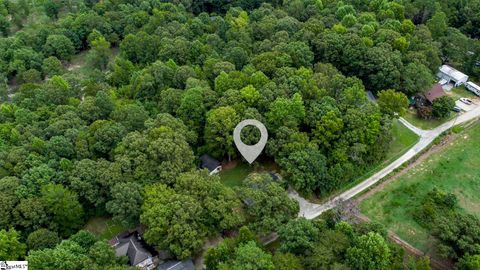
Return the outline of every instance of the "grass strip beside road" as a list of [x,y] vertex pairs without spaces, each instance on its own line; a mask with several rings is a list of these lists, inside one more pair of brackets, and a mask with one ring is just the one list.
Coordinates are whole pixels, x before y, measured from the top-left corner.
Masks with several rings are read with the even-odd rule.
[[480,171],[477,167],[480,163],[480,140],[476,137],[480,131],[480,124],[475,124],[471,129],[465,130],[457,135],[456,139],[417,165],[381,190],[362,202],[360,206],[362,213],[368,216],[371,220],[379,222],[397,234],[403,239],[422,251],[427,252],[435,257],[435,240],[425,229],[415,222],[412,214],[415,208],[426,193],[436,187],[443,191],[454,193],[459,200],[459,205],[463,211],[480,217]]

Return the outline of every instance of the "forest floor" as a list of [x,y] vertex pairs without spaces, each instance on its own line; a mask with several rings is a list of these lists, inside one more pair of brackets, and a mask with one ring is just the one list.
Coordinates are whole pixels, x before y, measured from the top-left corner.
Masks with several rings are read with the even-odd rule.
[[455,194],[459,200],[459,206],[464,211],[480,217],[480,197],[476,196],[480,193],[480,171],[477,166],[480,162],[480,141],[476,137],[480,130],[480,125],[477,121],[473,127],[458,134],[448,136],[441,142],[422,155],[414,162],[386,181],[359,197],[361,211],[372,220],[381,223],[405,241],[434,258],[438,257],[435,247],[436,239],[426,230],[414,221],[412,212],[424,195],[435,187],[445,192],[450,192]]

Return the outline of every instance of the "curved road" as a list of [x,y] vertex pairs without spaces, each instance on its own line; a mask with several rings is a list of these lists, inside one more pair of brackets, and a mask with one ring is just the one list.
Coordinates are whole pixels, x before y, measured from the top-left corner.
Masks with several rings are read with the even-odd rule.
[[464,113],[432,130],[423,130],[414,126],[402,118],[399,119],[404,125],[415,133],[421,137],[418,142],[404,154],[399,158],[361,183],[333,198],[323,204],[314,204],[301,197],[297,192],[293,191],[289,192],[290,197],[298,201],[300,205],[300,209],[299,216],[309,219],[316,218],[324,212],[335,207],[338,203],[352,198],[364,191],[375,184],[394,170],[411,159],[423,150],[435,140],[439,135],[456,125],[467,122],[480,116],[480,105],[470,105],[475,107],[471,110]]

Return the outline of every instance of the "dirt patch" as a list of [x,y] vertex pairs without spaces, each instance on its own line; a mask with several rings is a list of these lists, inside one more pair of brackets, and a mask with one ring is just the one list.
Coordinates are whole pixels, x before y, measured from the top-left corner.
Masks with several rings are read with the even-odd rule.
[[223,162],[222,164],[222,168],[223,170],[227,170],[235,168],[238,164],[239,163],[238,160],[233,160],[229,162]]

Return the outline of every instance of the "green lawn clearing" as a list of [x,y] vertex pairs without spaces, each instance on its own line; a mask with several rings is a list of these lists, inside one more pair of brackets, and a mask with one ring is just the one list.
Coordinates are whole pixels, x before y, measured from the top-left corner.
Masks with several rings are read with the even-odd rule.
[[110,240],[116,235],[128,229],[118,223],[113,222],[111,218],[101,217],[96,217],[89,220],[86,224],[84,229],[89,231],[97,235],[100,239],[105,240]]
[[231,163],[235,164],[232,168],[225,168],[219,173],[222,183],[227,186],[231,187],[240,186],[245,178],[252,172],[270,172],[274,171],[276,172],[280,172],[279,166],[271,159],[264,157],[261,157],[251,165],[239,160]]
[[392,130],[393,135],[391,144],[385,160],[381,165],[385,165],[392,162],[403,154],[416,143],[417,143],[420,137],[397,120],[394,120]]
[[434,119],[428,120],[422,119],[418,117],[415,110],[408,110],[406,114],[402,117],[406,120],[415,126],[422,129],[426,130],[433,129],[450,120],[457,116],[458,115],[452,112],[448,117],[440,119]]
[[459,200],[460,207],[465,211],[480,217],[480,172],[479,168],[480,160],[480,141],[477,137],[480,131],[480,124],[476,124],[469,129],[459,133],[457,138],[442,149],[435,153],[381,190],[362,202],[360,206],[362,212],[373,220],[381,223],[414,246],[425,252],[434,253],[433,247],[434,239],[427,231],[415,222],[412,216],[412,212],[424,195],[435,187],[446,192],[454,193]]
[[468,98],[476,98],[477,96],[472,92],[466,89],[463,85],[452,89],[451,91],[447,92],[447,94],[456,100],[463,97]]
[[239,162],[235,167],[231,169],[227,169],[223,170],[219,173],[222,183],[227,186],[231,187],[240,186],[242,183],[243,179],[244,179],[253,171],[253,167],[245,163]]

